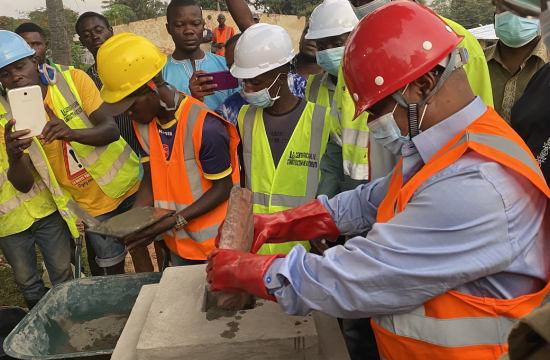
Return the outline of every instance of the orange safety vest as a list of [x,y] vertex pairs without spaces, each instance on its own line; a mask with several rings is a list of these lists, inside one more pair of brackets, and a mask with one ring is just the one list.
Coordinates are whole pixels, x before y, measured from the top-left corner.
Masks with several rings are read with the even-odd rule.
[[[497,359],[508,350],[507,338],[511,329],[518,319],[530,313],[533,309],[550,300],[550,283],[544,289],[536,293],[508,300],[504,299],[482,298],[464,294],[451,290],[428,301],[418,308],[406,314],[376,316],[372,318],[372,324],[381,358],[387,360],[478,360]],[[414,193],[428,178],[452,164],[470,149],[523,175],[550,199],[550,191],[538,166],[530,151],[521,138],[499,116],[490,106],[482,116],[458,134],[433,156],[423,168],[406,184],[402,185],[402,159],[394,171],[385,199],[380,204],[377,216],[377,222],[383,223],[392,219],[395,214],[403,211]]]
[[[221,42],[223,41],[220,40],[225,38],[224,42],[222,43],[226,44],[229,38],[230,28],[232,29],[232,27],[228,26],[227,24],[222,32],[219,27],[219,26],[215,28],[215,39],[217,43]],[[225,46],[215,52],[216,55],[225,56]]]
[[[234,185],[238,185],[240,181],[237,153],[239,138],[235,127],[210,110],[206,105],[191,97],[187,97],[181,111],[174,140],[173,149],[169,163],[167,164],[164,150],[155,120],[147,124],[132,123],[143,150],[150,155],[150,160],[152,183],[155,207],[181,211],[196,201],[208,190],[212,187],[212,181],[205,178],[201,164],[198,160],[201,146],[203,125],[206,115],[210,114],[221,119],[228,132],[230,139],[229,150],[231,155],[232,179]],[[208,213],[189,221],[187,225],[175,233],[172,228],[163,234],[164,240],[169,249],[183,258],[197,260],[206,260],[207,256],[215,247],[214,241],[220,224],[225,218],[227,210],[228,200]],[[175,151],[182,148],[184,151]]]

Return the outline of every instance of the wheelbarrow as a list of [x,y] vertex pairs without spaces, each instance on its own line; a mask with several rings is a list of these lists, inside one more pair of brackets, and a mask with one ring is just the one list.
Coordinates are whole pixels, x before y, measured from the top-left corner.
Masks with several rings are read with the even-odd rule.
[[47,293],[44,297],[13,330],[4,341],[4,351],[8,356],[19,359],[56,359],[77,358],[111,354],[125,325],[142,286],[159,283],[162,273],[131,274],[77,279],[57,285]]

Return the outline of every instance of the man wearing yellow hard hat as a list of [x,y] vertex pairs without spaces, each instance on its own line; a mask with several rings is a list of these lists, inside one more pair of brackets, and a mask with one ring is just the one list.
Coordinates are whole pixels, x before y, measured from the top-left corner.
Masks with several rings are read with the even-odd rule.
[[141,152],[144,174],[134,206],[153,206],[176,211],[174,215],[149,227],[125,240],[128,249],[149,245],[161,233],[170,251],[172,265],[178,266],[203,263],[215,246],[214,242],[219,225],[225,217],[231,188],[240,182],[237,159],[237,147],[239,140],[235,127],[221,118],[197,100],[177,91],[163,79],[161,71],[167,60],[166,55],[160,52],[149,40],[133,34],[125,33],[109,38],[98,51],[97,60],[98,73],[104,85],[101,91],[103,102],[101,109],[110,114],[125,114],[132,120],[136,134],[142,148]]

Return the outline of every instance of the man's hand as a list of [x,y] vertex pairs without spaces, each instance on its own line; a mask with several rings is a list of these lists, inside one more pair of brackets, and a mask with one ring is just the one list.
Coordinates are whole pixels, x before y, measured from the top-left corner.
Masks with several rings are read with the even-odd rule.
[[126,245],[126,249],[129,251],[143,246],[147,246],[153,242],[157,236],[172,228],[176,223],[174,217],[171,216],[150,226],[128,237],[123,240],[124,245]]
[[225,47],[225,43],[221,43],[221,42],[217,44],[217,47],[220,49],[224,47]]
[[309,241],[312,248],[310,252],[314,254],[320,255],[322,256],[323,255],[325,251],[329,249],[327,242],[328,241],[321,237]]
[[19,138],[30,133],[30,129],[26,129],[13,132],[12,129],[16,122],[16,119],[12,119],[6,124],[5,128],[4,137],[8,159],[10,163],[14,162],[22,158],[25,150],[30,147],[33,141],[32,137],[25,139],[21,139]]
[[50,120],[45,126],[41,134],[42,138],[41,142],[43,146],[50,144],[56,140],[62,140],[70,142],[74,141],[74,130],[69,127],[64,121],[57,117],[48,105],[44,101],[44,106]]
[[204,85],[204,83],[208,82],[213,80],[213,77],[209,76],[198,78],[198,74],[206,74],[207,72],[202,70],[194,72],[191,78],[189,83],[189,87],[191,94],[191,96],[200,101],[203,102],[205,96],[213,95],[215,93],[212,90],[217,88],[217,84]]

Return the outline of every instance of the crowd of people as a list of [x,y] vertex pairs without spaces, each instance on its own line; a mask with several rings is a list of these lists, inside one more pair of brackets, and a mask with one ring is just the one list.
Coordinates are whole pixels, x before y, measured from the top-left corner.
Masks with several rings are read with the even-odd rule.
[[[351,359],[497,359],[507,351],[507,337],[516,321],[550,299],[550,250],[547,239],[550,166],[547,160],[550,142],[544,97],[550,85],[547,47],[550,35],[542,32],[539,19],[523,19],[496,4],[494,21],[498,42],[485,50],[464,27],[412,1],[366,0],[326,0],[314,10],[303,31],[297,55],[290,37],[283,27],[259,22],[244,0],[225,0],[239,33],[226,24],[225,14],[218,15],[219,26],[209,31],[196,0],[172,0],[167,7],[166,26],[176,50],[166,57],[149,39],[129,33],[115,35],[106,17],[89,11],[80,16],[74,29],[96,61],[86,72],[55,63],[46,56],[49,44],[41,27],[29,22],[12,32],[0,30],[0,247],[14,274],[14,279],[30,310],[48,291],[38,274],[35,246],[40,248],[53,285],[72,279],[74,239],[82,234],[77,217],[66,206],[71,200],[101,222],[136,207],[147,206],[175,210],[174,214],[120,241],[86,232],[86,248],[92,276],[124,274],[124,260],[129,252],[137,272],[154,271],[147,246],[151,245],[174,266],[206,264],[211,291],[246,292],[278,302],[286,313],[304,315],[315,309],[340,318]],[[216,238],[225,217],[232,187],[243,186],[253,193],[255,221],[254,241],[251,253],[216,249]],[[7,90],[35,85],[41,88],[48,121],[41,135],[31,139],[12,117]],[[228,70],[238,81],[238,88],[219,91],[208,74]],[[550,28],[550,14],[546,9],[540,21]]]

